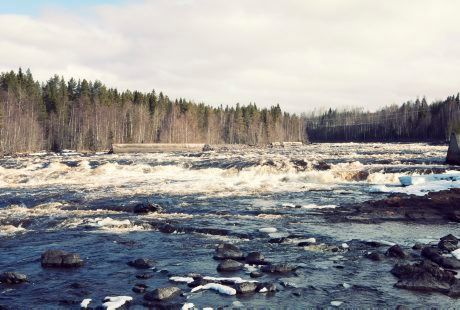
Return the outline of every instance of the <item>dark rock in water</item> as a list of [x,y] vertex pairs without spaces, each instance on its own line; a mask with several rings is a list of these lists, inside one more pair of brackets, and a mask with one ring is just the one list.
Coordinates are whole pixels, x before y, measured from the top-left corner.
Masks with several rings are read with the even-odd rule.
[[203,147],[202,152],[205,152],[214,151],[214,148],[210,147],[212,146],[208,144],[205,144]]
[[229,259],[240,260],[244,259],[244,253],[236,246],[231,244],[225,243],[220,243],[216,249],[216,253],[213,258],[220,260]]
[[269,273],[287,273],[291,272],[296,269],[295,268],[294,266],[287,264],[272,264],[264,266],[260,269],[264,272]]
[[276,284],[272,283],[257,283],[257,286],[256,291],[259,292],[262,290],[266,289],[266,292],[276,292],[277,290]]
[[274,243],[279,244],[284,242],[288,239],[285,237],[280,237],[278,238],[273,238],[269,239],[268,243],[269,242],[270,243]]
[[448,235],[441,238],[440,237],[440,241],[438,244],[438,248],[445,251],[450,252],[455,251],[458,247],[459,240],[454,236],[451,234]]
[[331,165],[323,161],[319,162],[318,163],[313,165],[313,167],[315,170],[319,170],[323,171],[325,170],[329,170],[331,169]]
[[457,244],[459,243],[459,239],[454,236],[451,234],[445,236],[440,238],[440,241],[448,241],[452,243]]
[[403,259],[407,257],[408,256],[402,248],[398,245],[393,245],[387,250],[386,255],[390,257],[398,258]]
[[440,241],[438,244],[438,248],[444,251],[450,252],[455,251],[458,247],[458,245],[453,243],[449,241]]
[[84,265],[84,261],[80,257],[78,254],[72,253],[68,253],[64,251],[60,250],[48,250],[42,254],[41,259],[41,266],[47,268],[47,267],[64,268],[71,268],[80,267]]
[[371,260],[376,261],[381,261],[385,258],[383,254],[376,252],[372,252],[370,253],[365,255],[365,257]]
[[195,280],[194,281],[190,283],[188,283],[188,286],[194,288],[192,287],[196,287],[201,285],[205,285],[212,282],[213,281],[204,280],[203,277],[198,277],[193,279]]
[[163,288],[158,288],[154,290],[151,292],[149,292],[144,295],[144,299],[151,301],[161,301],[171,299],[176,297],[182,294],[182,290],[180,288],[176,287],[165,287]]
[[140,269],[147,269],[152,268],[154,267],[154,263],[152,260],[145,258],[140,258],[136,259],[127,263],[129,266],[134,267]]
[[397,264],[391,271],[392,274],[399,278],[399,280],[395,285],[396,287],[410,290],[430,292],[435,292],[448,293],[452,284],[454,284],[456,280],[453,272],[440,268],[440,266],[428,260],[424,260],[424,261],[411,265],[410,264],[404,265]]
[[425,246],[425,245],[420,243],[416,243],[412,248],[412,249],[417,250],[422,250]]
[[166,223],[165,223],[158,226],[158,230],[163,233],[167,233],[170,234],[175,232],[176,230],[176,229],[173,225]]
[[226,259],[218,265],[217,270],[218,271],[222,272],[226,272],[237,271],[243,269],[243,264],[240,263],[240,262],[230,259]]
[[148,273],[141,273],[136,275],[135,277],[139,279],[149,279],[153,277],[154,277],[154,273],[150,272]]
[[242,282],[244,283],[239,283],[235,284],[235,288],[238,294],[242,294],[253,293],[255,292],[257,287],[257,283],[251,282]]
[[144,214],[156,212],[162,212],[162,209],[160,205],[150,203],[146,203],[144,204],[138,204],[133,207],[133,212],[137,214]]
[[136,284],[132,289],[133,292],[138,293],[145,293],[145,292],[148,287],[147,285],[143,284]]
[[450,269],[460,269],[460,261],[454,258],[441,256],[442,255],[439,249],[430,247],[426,247],[421,252],[422,256],[431,260],[436,263],[442,267]]
[[5,272],[1,274],[0,275],[0,283],[7,284],[17,284],[27,282],[28,280],[27,276],[24,274],[19,273],[15,272]]
[[[297,246],[302,247],[309,246],[315,244],[314,242],[304,241],[300,242],[297,245]],[[337,252],[338,248],[337,250],[334,252]]]
[[258,278],[263,277],[264,274],[258,271],[254,271],[250,273],[250,277],[253,278]]
[[250,252],[246,257],[245,261],[249,264],[259,265],[263,265],[266,264],[264,255],[259,252]]

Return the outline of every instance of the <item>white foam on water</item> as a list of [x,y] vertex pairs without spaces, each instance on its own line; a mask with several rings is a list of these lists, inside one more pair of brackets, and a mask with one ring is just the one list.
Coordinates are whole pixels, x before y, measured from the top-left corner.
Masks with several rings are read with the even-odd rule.
[[[335,190],[339,184],[360,183],[376,185],[398,185],[398,177],[405,174],[374,172],[368,173],[369,169],[375,170],[376,164],[369,166],[360,162],[361,158],[385,159],[395,162],[423,157],[427,152],[432,156],[440,156],[446,150],[446,146],[431,146],[420,144],[401,145],[397,144],[346,144],[332,144],[309,145],[288,153],[275,153],[269,150],[246,150],[238,152],[208,154],[209,158],[216,161],[237,160],[260,163],[252,166],[241,168],[230,168],[208,167],[193,170],[193,164],[204,160],[199,157],[191,157],[170,153],[142,154],[103,154],[95,155],[90,159],[101,163],[96,167],[90,165],[89,159],[71,150],[58,154],[39,156],[30,156],[16,160],[21,164],[21,168],[10,168],[0,167],[0,187],[9,188],[28,188],[53,186],[83,188],[92,191],[88,194],[98,197],[107,197],[142,194],[200,194],[220,197],[285,192],[302,192],[314,190]],[[346,158],[349,162],[331,164],[329,170],[314,170],[315,163],[324,160],[335,160],[339,158]],[[308,163],[304,170],[300,170],[291,162],[291,158],[301,158]],[[79,164],[74,167],[61,162],[63,158],[74,161]],[[116,160],[131,162],[130,164],[117,163]],[[105,187],[105,193],[96,189]]]
[[19,226],[9,225],[0,225],[0,236],[7,236],[16,234],[21,233],[27,232],[28,230],[24,228],[20,225]]

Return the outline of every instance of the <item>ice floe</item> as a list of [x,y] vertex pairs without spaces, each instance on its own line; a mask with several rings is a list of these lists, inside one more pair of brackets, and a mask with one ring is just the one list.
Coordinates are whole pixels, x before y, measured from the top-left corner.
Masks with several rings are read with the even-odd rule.
[[105,297],[104,302],[102,305],[105,309],[110,310],[114,310],[123,306],[124,304],[133,300],[133,298],[129,296],[107,296],[109,297]]
[[236,295],[236,291],[234,288],[220,284],[216,283],[207,283],[209,284],[201,285],[196,287],[191,290],[192,293],[195,292],[202,290],[214,290],[220,293],[220,294],[229,295]]
[[81,308],[87,308],[91,302],[93,300],[91,299],[84,299],[80,304]]

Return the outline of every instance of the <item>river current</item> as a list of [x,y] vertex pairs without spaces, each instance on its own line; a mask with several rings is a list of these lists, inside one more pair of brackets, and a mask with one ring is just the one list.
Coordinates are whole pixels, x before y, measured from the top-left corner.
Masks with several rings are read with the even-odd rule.
[[[411,144],[344,144],[313,144],[291,149],[249,148],[226,148],[204,153],[104,154],[87,155],[68,151],[60,154],[38,153],[25,156],[0,158],[0,272],[15,271],[27,274],[31,282],[16,286],[0,286],[0,305],[8,309],[79,309],[82,299],[91,298],[98,304],[105,296],[129,295],[134,298],[130,309],[142,308],[143,297],[131,290],[135,283],[146,283],[150,289],[178,284],[186,293],[187,303],[193,303],[197,308],[234,306],[276,308],[298,308],[312,306],[330,307],[333,301],[342,302],[341,307],[394,307],[398,305],[456,307],[455,300],[441,294],[425,294],[401,290],[392,286],[397,280],[389,273],[392,263],[377,263],[363,259],[362,249],[353,245],[362,241],[373,240],[410,246],[417,242],[434,242],[446,234],[459,232],[458,224],[428,225],[388,222],[379,224],[329,223],[322,216],[322,211],[386,197],[391,193],[405,193],[418,195],[460,185],[451,181],[435,181],[403,187],[399,181],[400,176],[459,173],[444,163],[447,147],[443,145]],[[257,280],[275,283],[280,290],[274,294],[257,293],[247,296],[225,296],[212,291],[191,292],[185,284],[170,282],[170,277],[197,273],[207,276],[223,276],[215,270],[218,262],[213,259],[214,250],[220,242],[234,243],[246,252],[260,251],[272,262],[288,262],[300,267],[293,275],[267,275]],[[43,269],[40,265],[40,255],[49,248],[79,253],[86,263],[84,267],[69,270]],[[154,276],[146,281],[135,277],[138,271],[127,265],[128,261],[140,257],[150,258],[156,262]],[[160,213],[138,214],[131,212],[131,206],[148,202],[158,204],[164,210]],[[157,231],[161,222],[184,228],[180,232],[169,234]],[[314,237],[318,246],[302,247],[297,243]],[[249,267],[231,275],[249,279]],[[289,242],[275,243],[269,240],[290,236]],[[329,251],[330,246],[337,246],[338,250]]]

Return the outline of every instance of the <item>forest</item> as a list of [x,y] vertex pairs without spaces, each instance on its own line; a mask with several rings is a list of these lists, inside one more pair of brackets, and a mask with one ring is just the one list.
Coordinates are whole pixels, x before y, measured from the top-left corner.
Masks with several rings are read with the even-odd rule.
[[300,115],[283,112],[278,104],[269,108],[259,108],[254,104],[217,107],[184,99],[171,99],[162,92],[119,91],[115,88],[109,88],[99,81],[77,80],[72,78],[67,81],[62,77],[55,75],[44,83],[34,80],[31,71],[16,71],[0,73],[0,155],[43,150],[58,151],[66,149],[85,151],[109,150],[113,143],[190,143],[263,145],[276,141],[329,142],[447,142],[451,132],[460,130],[460,94],[449,96],[445,100],[428,103],[425,98],[385,107],[372,113],[361,108],[347,109],[332,109]]
[[62,77],[55,75],[44,83],[34,80],[31,71],[17,70],[0,74],[0,154],[9,154],[42,150],[60,151],[66,149],[93,151],[110,149],[112,143],[185,143],[232,144],[236,143],[256,145],[264,144],[274,141],[307,141],[304,119],[296,114],[290,114],[282,111],[279,105],[268,108],[258,108],[255,104],[215,107],[180,98],[173,100],[161,92],[152,91],[148,93],[128,90],[121,92],[114,88],[109,88],[99,81],[76,80],[72,78],[67,81]]
[[400,105],[391,105],[374,112],[363,111],[363,109],[330,109],[322,113],[309,113],[306,125],[309,137],[312,142],[343,142],[347,141],[364,142],[445,142],[449,140],[451,132],[460,130],[460,94],[447,97],[444,101],[438,101],[428,104],[425,98],[407,102]]

